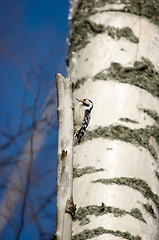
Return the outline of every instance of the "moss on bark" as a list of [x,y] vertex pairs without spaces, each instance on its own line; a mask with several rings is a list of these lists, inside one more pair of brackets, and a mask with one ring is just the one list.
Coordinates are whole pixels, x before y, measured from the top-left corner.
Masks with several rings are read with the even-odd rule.
[[93,205],[78,208],[76,212],[74,218],[73,216],[73,221],[77,221],[78,220],[80,221],[80,225],[84,225],[81,223],[85,222],[85,224],[89,223],[91,221],[84,221],[84,219],[88,220],[88,216],[93,215],[97,217],[98,216],[102,216],[102,215],[111,213],[112,214],[116,217],[121,217],[125,215],[129,215],[145,223],[147,223],[146,222],[143,217],[141,211],[137,208],[133,208],[130,212],[123,210],[119,208],[116,208],[111,206],[107,206],[103,203],[102,202],[101,206]]
[[116,125],[118,126],[111,125],[108,127],[99,127],[93,131],[87,131],[81,141],[81,143],[88,140],[92,140],[94,138],[100,138],[98,137],[105,138],[115,140],[119,140],[127,142],[137,146],[141,146],[147,149],[154,158],[156,161],[157,159],[157,154],[154,148],[149,143],[150,138],[153,137],[156,141],[158,145],[159,143],[159,129],[155,126],[148,126],[145,128],[135,129],[131,129],[122,125]]
[[145,198],[150,199],[153,201],[159,211],[159,197],[155,194],[154,194],[149,186],[144,180],[135,178],[130,178],[122,177],[120,178],[102,179],[98,179],[92,182],[95,183],[100,183],[108,185],[109,184],[114,184],[126,186],[130,187],[140,192]]
[[94,80],[99,80],[97,79],[104,80],[108,80],[112,79],[123,83],[127,83],[141,88],[149,92],[154,96],[159,97],[159,73],[156,71],[154,66],[148,59],[142,58],[141,61],[137,61],[135,62],[133,67],[124,67],[120,64],[115,62],[112,62],[110,68],[106,69],[105,69],[99,73],[94,77]]
[[78,178],[86,174],[89,174],[101,171],[105,171],[104,170],[103,168],[97,169],[94,167],[93,167],[87,166],[89,167],[81,168],[75,168],[74,166],[73,171],[73,178]]
[[128,232],[122,232],[118,230],[115,231],[115,230],[104,229],[103,227],[99,227],[94,229],[89,230],[91,229],[86,229],[81,232],[77,234],[72,237],[72,240],[82,240],[91,239],[91,238],[105,234],[112,234],[112,235],[120,237],[125,239],[132,240],[141,240],[141,237],[137,235],[137,236],[130,235],[132,234]]

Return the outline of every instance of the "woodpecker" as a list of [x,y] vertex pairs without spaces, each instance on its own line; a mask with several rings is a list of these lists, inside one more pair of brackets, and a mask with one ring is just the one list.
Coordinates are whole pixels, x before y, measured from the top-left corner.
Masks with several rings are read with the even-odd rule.
[[74,131],[75,139],[76,137],[79,144],[81,140],[81,139],[85,132],[88,126],[90,119],[91,115],[91,111],[93,108],[93,102],[90,100],[85,98],[85,99],[80,100],[76,98],[79,103],[78,104],[74,109],[73,113],[74,117]]

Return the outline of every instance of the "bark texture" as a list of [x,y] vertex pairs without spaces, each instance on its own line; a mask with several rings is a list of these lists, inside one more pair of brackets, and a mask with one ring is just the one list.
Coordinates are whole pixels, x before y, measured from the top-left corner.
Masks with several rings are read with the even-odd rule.
[[159,29],[158,24],[159,14],[157,1],[126,1],[82,0],[76,1],[72,0],[70,14],[71,25],[70,44],[70,51],[68,57],[68,73],[74,83],[74,90],[73,99],[90,98],[94,104],[90,125],[81,144],[74,146],[73,155],[74,176],[73,185],[73,195],[77,210],[73,220],[73,239],[112,239],[158,240],[159,186],[159,53]]
[[57,88],[58,100],[58,116],[59,120],[58,141],[58,159],[57,182],[57,215],[56,238],[58,240],[70,240],[72,235],[72,215],[74,215],[75,208],[73,203],[72,194],[72,177],[73,173],[72,166],[72,158],[73,136],[73,124],[72,101],[72,83],[70,78],[64,78],[61,74],[57,74],[56,77]]

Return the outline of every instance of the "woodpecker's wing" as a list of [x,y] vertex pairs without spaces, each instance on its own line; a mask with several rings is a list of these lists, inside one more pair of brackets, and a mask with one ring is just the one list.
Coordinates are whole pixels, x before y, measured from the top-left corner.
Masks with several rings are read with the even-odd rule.
[[86,130],[86,128],[87,128],[90,121],[91,110],[90,112],[90,110],[86,110],[85,113],[84,120],[82,126],[76,135],[77,139],[78,139],[78,143],[80,143],[81,139],[83,136]]

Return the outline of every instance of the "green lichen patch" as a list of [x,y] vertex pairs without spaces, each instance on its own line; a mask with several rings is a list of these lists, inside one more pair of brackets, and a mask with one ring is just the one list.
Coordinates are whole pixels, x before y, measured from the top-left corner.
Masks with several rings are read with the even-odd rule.
[[[103,27],[102,25],[98,26],[96,24],[90,23],[89,18],[92,15],[98,12],[97,8],[102,7],[107,4],[111,4],[118,3],[120,2],[118,0],[106,0],[108,1],[102,0],[79,0],[71,22],[72,33],[70,37],[70,49],[69,54],[67,59],[67,63],[69,63],[69,60],[72,55],[72,52],[76,51],[80,49],[85,46],[88,42],[87,38],[91,34],[97,32],[95,33],[103,32]],[[140,16],[144,16],[149,20],[155,24],[159,25],[159,2],[155,0],[140,0],[121,0],[121,3],[125,3],[125,8],[121,10],[117,10],[119,11],[132,13]],[[124,29],[115,35],[119,37],[121,35],[127,38],[131,41],[135,43],[139,41],[138,39],[132,32],[129,28],[124,28]],[[114,34],[111,29],[110,35],[114,38]]]
[[84,218],[81,220],[79,225],[85,225],[90,223],[90,219],[87,217],[85,218]]
[[139,220],[144,221],[142,222],[146,222],[143,217],[141,211],[137,208],[133,208],[130,213],[130,215],[131,215]]
[[157,171],[155,171],[155,173],[159,181],[159,172]]
[[80,88],[81,85],[85,85],[84,84],[87,80],[88,79],[84,77],[84,78],[79,79],[74,83],[73,87],[73,91],[76,89]]
[[[121,3],[126,5],[123,10],[119,10],[119,11],[132,13],[138,15],[138,16],[142,16],[146,17],[149,21],[157,25],[159,25],[159,2],[155,0],[120,0]],[[107,3],[111,4],[118,3],[119,5],[119,0],[105,1],[104,0],[100,2],[102,2],[106,3],[102,5],[104,5]],[[116,9],[115,11],[117,11]]]
[[67,63],[69,63],[69,59],[71,58],[72,54],[72,52],[76,52],[80,50],[80,49],[85,47],[89,42],[88,38],[92,35],[93,36],[95,36],[97,34],[102,33],[105,31],[104,26],[100,24],[96,24],[88,20],[88,18],[84,19],[76,25],[74,23],[74,29],[69,39],[70,46],[69,53],[67,59]]
[[120,29],[121,28],[117,28],[109,26],[105,28],[105,33],[106,31],[108,35],[114,39],[115,39],[119,40],[121,37],[125,38],[134,43],[138,43],[139,41],[139,39],[135,36],[133,32],[129,27],[125,27]]
[[82,222],[86,219],[88,219],[88,216],[91,215],[97,216],[101,216],[105,214],[112,213],[115,217],[119,217],[123,216],[127,214],[132,216],[137,219],[145,223],[147,223],[146,222],[143,217],[141,211],[137,208],[132,209],[131,212],[126,211],[121,209],[110,206],[106,206],[103,202],[101,205],[102,206],[92,205],[85,207],[81,208],[81,207],[77,210],[75,215],[73,219],[73,221],[80,220],[80,226]]
[[138,236],[134,236],[132,235],[128,232],[122,232],[118,230],[115,231],[115,230],[104,229],[103,227],[99,227],[94,229],[89,230],[91,229],[86,229],[81,232],[77,234],[72,237],[72,240],[82,240],[91,239],[91,238],[105,234],[112,234],[112,235],[120,237],[125,239],[132,240],[141,240],[141,237],[137,235]]
[[120,140],[133,144],[137,146],[141,146],[147,149],[154,158],[155,160],[157,159],[157,155],[155,150],[149,143],[150,138],[153,137],[154,137],[157,143],[159,144],[159,128],[158,128],[155,126],[147,126],[146,128],[136,129],[131,129],[122,125],[116,125],[118,126],[111,125],[108,127],[100,127],[96,129],[93,131],[87,131],[84,136],[81,142],[83,142],[87,140],[92,140],[93,138],[97,138],[101,137],[113,140]]
[[[159,2],[155,0],[120,0],[121,3],[126,5],[124,9],[118,11],[133,13],[139,16],[145,16],[148,20],[157,25],[159,25],[159,17],[158,19],[159,13]],[[97,12],[95,8],[102,7],[106,5],[107,4],[114,4],[118,3],[119,5],[119,0],[106,0],[108,1],[102,0],[79,0],[77,8],[74,14],[73,21],[80,21],[77,19],[81,19],[82,17],[86,17]]]
[[[70,36],[69,43],[70,41],[70,47],[68,56],[66,61],[69,65],[69,60],[72,56],[72,52],[76,52],[87,45],[89,41],[88,40],[89,36],[91,35],[95,35],[99,33],[108,32],[108,33],[112,38],[119,39],[122,37],[124,37],[128,39],[132,42],[134,43],[138,43],[139,41],[137,37],[133,34],[132,30],[128,27],[127,27],[120,29],[111,27],[105,28],[103,25],[94,23],[89,20],[89,17],[94,14],[98,11],[94,8],[100,7],[105,5],[105,1],[101,1],[101,0],[97,1],[91,0],[79,0],[77,8],[71,21],[72,33]],[[110,1],[110,3],[116,2],[114,1]]]
[[101,80],[106,80],[113,79],[118,81],[124,83],[130,84],[141,88],[149,92],[154,96],[155,96],[159,97],[159,73],[156,71],[154,66],[148,59],[142,58],[141,62],[140,60],[135,62],[133,67],[124,67],[120,64],[115,62],[112,62],[110,68],[104,70],[97,74],[94,78],[94,80],[103,79]]
[[105,32],[111,37],[114,39],[118,40],[122,37],[125,38],[134,43],[138,43],[139,41],[139,40],[134,34],[130,28],[128,27],[121,28],[121,29],[109,26],[107,27],[102,26],[104,25],[94,23],[87,19],[84,19],[80,24],[75,27],[74,26],[74,30],[69,40],[70,44],[70,49],[68,57],[68,59],[72,56],[72,52],[76,52],[82,48],[84,48],[89,42],[88,38],[91,36],[94,36],[100,33],[104,33]]
[[104,170],[103,168],[97,169],[94,167],[93,167],[87,166],[89,167],[79,168],[73,168],[73,178],[78,178],[85,174],[89,174],[101,171],[105,171]]
[[94,13],[94,8],[97,7],[96,1],[94,0],[79,0],[77,6],[77,7],[74,13],[73,17],[71,21],[71,24],[76,25],[78,25],[81,20],[85,18],[86,18]]
[[153,0],[121,0],[121,3],[126,4],[124,11],[128,12],[141,16],[145,16],[148,20],[157,25],[159,25],[159,1]]
[[122,177],[120,178],[102,179],[98,179],[92,182],[95,183],[100,183],[108,185],[109,184],[114,184],[126,186],[130,187],[140,192],[145,198],[150,199],[153,201],[159,211],[159,197],[155,194],[154,194],[149,186],[144,180],[135,178],[130,178]]
[[159,116],[156,111],[151,110],[149,109],[141,108],[139,109],[148,115],[157,122],[159,123]]
[[138,124],[140,123],[134,120],[132,120],[128,118],[121,118],[118,120],[122,121],[136,124]]
[[148,213],[154,218],[157,218],[155,213],[151,205],[147,203],[148,204],[143,204],[143,206]]

